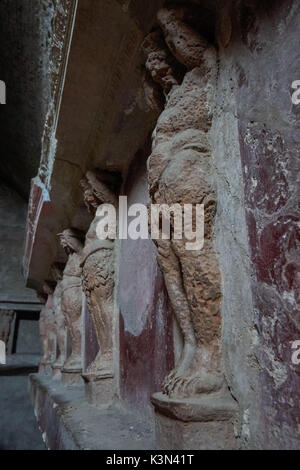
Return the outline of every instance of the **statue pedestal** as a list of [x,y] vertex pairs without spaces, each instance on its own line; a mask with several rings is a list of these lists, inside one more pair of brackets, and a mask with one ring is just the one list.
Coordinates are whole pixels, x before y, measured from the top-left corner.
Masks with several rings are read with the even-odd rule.
[[41,374],[46,374],[45,369],[45,363],[41,361],[39,364],[38,369],[38,373]]
[[155,393],[151,400],[155,408],[155,416],[156,440],[158,448],[165,450],[205,450],[209,449],[216,450],[236,448],[236,439],[234,433],[234,421],[237,410],[237,405],[229,393],[219,392],[188,399],[173,399],[161,393]]
[[52,375],[52,366],[51,368],[52,363],[50,362],[46,362],[46,361],[44,362],[40,362],[39,367],[39,373],[47,375]]
[[54,364],[56,365],[52,365],[52,374],[54,379],[57,380],[61,380],[62,378],[62,365],[60,365]]
[[61,375],[62,383],[66,385],[82,385],[83,380],[81,375],[82,373],[82,369],[67,369],[63,368],[61,372]]
[[82,375],[85,383],[85,393],[88,403],[98,406],[106,405],[112,403],[114,395],[114,379],[112,374],[107,374],[99,375],[91,373],[86,373]]
[[45,367],[45,374],[48,375],[52,375],[53,371],[52,366],[52,362],[48,362],[50,363],[46,363],[44,367]]

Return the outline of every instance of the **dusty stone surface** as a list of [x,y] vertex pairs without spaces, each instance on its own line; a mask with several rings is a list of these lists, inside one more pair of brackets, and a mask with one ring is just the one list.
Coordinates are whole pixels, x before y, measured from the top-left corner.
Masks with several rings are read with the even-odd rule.
[[47,448],[62,450],[132,450],[155,449],[153,424],[128,412],[118,405],[103,406],[101,410],[87,403],[83,387],[66,387],[40,374],[32,374],[30,378],[30,394],[36,417]]
[[[1,409],[0,432],[0,447],[2,451],[7,450],[15,451],[18,450],[45,450],[45,446],[33,412],[32,406],[30,402],[28,392],[29,384],[28,375],[8,376],[0,375],[0,389]],[[29,362],[25,354],[24,360]],[[21,362],[20,356],[17,362]],[[29,366],[26,370],[30,370]]]
[[155,417],[156,421],[156,436],[160,450],[167,450],[234,450],[236,445],[234,438],[233,425],[232,421],[219,421],[215,419],[211,421],[193,422],[186,423],[181,420],[170,418],[158,412]]
[[220,203],[217,215],[217,243],[223,282],[223,301],[222,305],[224,352],[226,375],[232,392],[240,405],[240,420],[237,431],[245,448],[299,448],[299,408],[295,397],[299,388],[299,367],[291,363],[291,342],[299,337],[299,312],[297,283],[299,267],[298,254],[299,237],[298,228],[299,175],[298,126],[299,109],[291,103],[291,83],[298,78],[298,55],[295,43],[299,24],[299,5],[296,1],[276,2],[271,12],[263,2],[252,2],[227,6],[221,11],[217,33],[220,51],[220,64],[214,128],[214,158]]

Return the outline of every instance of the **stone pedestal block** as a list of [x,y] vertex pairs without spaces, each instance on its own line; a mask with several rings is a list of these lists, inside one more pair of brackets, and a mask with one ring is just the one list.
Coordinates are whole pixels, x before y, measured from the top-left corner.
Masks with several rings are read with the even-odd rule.
[[66,385],[82,385],[83,381],[81,374],[81,369],[71,370],[63,369],[61,373],[62,383]]
[[62,366],[57,365],[53,364],[55,365],[52,365],[52,375],[55,380],[61,380],[62,378],[62,370],[61,372]]
[[161,393],[157,393],[152,396],[152,402],[155,408],[155,416],[156,440],[158,448],[165,450],[207,450],[236,449],[236,439],[234,433],[234,420],[237,409],[236,404],[230,395],[226,395],[219,393],[214,393],[207,395],[189,399],[171,399],[167,396]]
[[119,450],[132,451],[151,449],[155,448],[154,437],[154,430],[151,423],[139,416],[128,411],[117,402],[109,406],[98,408],[87,403],[83,384],[75,387],[63,385],[60,381],[53,380],[51,377],[39,374],[31,374],[29,378],[30,386],[30,395],[37,421],[47,448],[51,450]]
[[49,363],[45,363],[44,366],[44,373],[47,375],[52,375],[53,373],[52,365],[50,361]]
[[92,374],[82,374],[85,384],[85,391],[87,402],[94,405],[98,406],[105,405],[112,403],[114,395],[114,382],[113,375],[109,374],[101,376],[97,376]]

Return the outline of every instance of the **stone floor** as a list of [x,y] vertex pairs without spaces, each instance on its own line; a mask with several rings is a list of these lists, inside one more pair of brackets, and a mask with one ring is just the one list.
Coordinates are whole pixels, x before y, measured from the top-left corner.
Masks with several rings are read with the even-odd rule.
[[36,417],[47,448],[63,450],[134,450],[155,449],[154,438],[154,426],[143,418],[129,413],[119,403],[98,409],[85,401],[84,386],[66,386],[48,376],[40,374],[30,374],[30,393]]
[[45,446],[43,442],[42,437],[37,425],[30,402],[28,393],[29,385],[28,375],[0,375],[0,450],[45,450]]

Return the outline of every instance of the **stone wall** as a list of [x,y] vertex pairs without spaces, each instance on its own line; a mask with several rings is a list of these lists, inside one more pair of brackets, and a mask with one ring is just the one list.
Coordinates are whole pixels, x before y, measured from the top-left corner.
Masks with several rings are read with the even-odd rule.
[[[150,414],[150,397],[152,393],[159,391],[164,377],[174,366],[172,312],[161,273],[156,260],[156,249],[152,240],[121,240],[119,259],[118,302],[120,313],[119,328],[120,358],[120,396],[132,409],[138,409],[143,413]],[[129,175],[124,187],[124,192],[127,196],[128,207],[135,203],[148,204],[146,161],[149,153],[149,144],[137,154],[135,159],[129,170]]]
[[0,249],[0,308],[7,309],[26,309],[31,310],[39,309],[40,302],[38,301],[34,292],[24,286],[24,281],[21,270],[24,243],[27,204],[14,190],[0,183],[0,214],[1,226]]
[[257,448],[297,448],[299,444],[299,406],[296,399],[299,388],[300,368],[292,364],[292,342],[299,339],[299,234],[299,126],[298,122],[299,110],[291,101],[291,83],[299,77],[298,66],[299,62],[297,41],[300,16],[299,4],[295,1],[276,1],[271,8],[268,2],[234,2],[221,9],[217,31],[220,61],[214,129],[214,150],[219,199],[217,243],[222,271],[223,287],[223,325],[224,353],[228,382],[240,408],[240,420],[236,430],[242,439],[242,445]]

